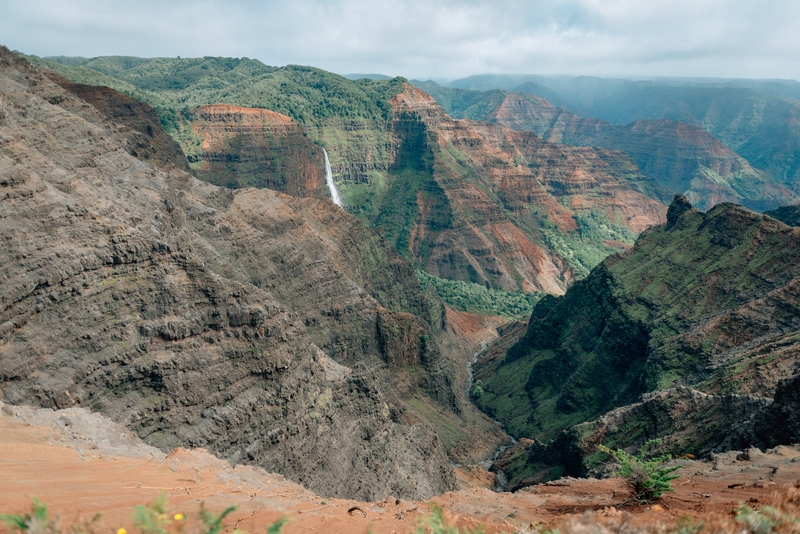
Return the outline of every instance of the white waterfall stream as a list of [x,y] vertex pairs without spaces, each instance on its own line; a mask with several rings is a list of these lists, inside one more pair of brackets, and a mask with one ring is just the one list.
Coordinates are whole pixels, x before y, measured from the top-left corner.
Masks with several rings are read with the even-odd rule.
[[326,180],[327,185],[330,191],[331,199],[335,204],[341,208],[343,207],[343,203],[341,199],[337,188],[333,180],[331,167],[328,155],[325,149],[323,147],[324,158],[325,162]]

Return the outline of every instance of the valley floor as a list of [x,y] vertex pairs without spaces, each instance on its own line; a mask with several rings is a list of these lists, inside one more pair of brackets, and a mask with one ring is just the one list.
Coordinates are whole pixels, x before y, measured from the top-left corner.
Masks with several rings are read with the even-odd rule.
[[[0,512],[22,513],[30,509],[32,495],[49,504],[51,512],[59,515],[63,528],[103,511],[99,532],[113,531],[122,526],[133,532],[131,514],[134,505],[152,502],[163,489],[168,495],[171,513],[195,514],[201,502],[214,513],[234,504],[239,508],[226,518],[225,533],[236,528],[257,534],[285,515],[290,519],[282,532],[402,533],[415,531],[418,520],[430,512],[430,504],[389,499],[371,503],[323,498],[282,477],[247,466],[232,467],[201,450],[176,449],[168,455],[139,442],[132,434],[99,415],[76,409],[53,411],[0,405]],[[720,455],[707,462],[687,461],[674,484],[676,491],[652,506],[622,505],[628,495],[620,479],[565,479],[511,493],[496,493],[484,488],[473,487],[434,498],[432,502],[442,506],[449,521],[462,527],[485,524],[488,532],[528,532],[543,527],[557,527],[563,532],[580,532],[589,525],[592,531],[637,531],[661,524],[674,530],[676,519],[686,516],[713,525],[734,527],[731,511],[744,501],[754,508],[792,495],[797,509],[800,480],[800,447],[779,447],[763,455],[754,450],[744,459],[735,452]]]

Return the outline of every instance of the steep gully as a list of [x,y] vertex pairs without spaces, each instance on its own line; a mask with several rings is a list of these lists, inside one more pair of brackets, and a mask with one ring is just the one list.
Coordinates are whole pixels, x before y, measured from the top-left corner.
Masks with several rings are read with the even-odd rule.
[[[490,458],[480,462],[480,466],[487,471],[493,471],[495,475],[494,491],[501,492],[505,491],[508,484],[508,478],[502,470],[498,469],[493,469],[495,462],[511,447],[517,444],[518,440],[513,436],[506,432],[509,440],[500,443]],[[481,341],[480,346],[480,350],[474,353],[467,366],[468,372],[468,380],[466,394],[469,396],[474,384],[474,373],[473,368],[481,355],[488,351],[489,343],[486,341]],[[496,424],[505,431],[504,425],[499,421],[492,419]]]
[[[341,208],[344,207],[336,186],[333,180],[331,167],[327,152],[323,147],[325,163],[326,182],[330,191],[332,201]],[[485,341],[481,341],[480,350],[474,353],[472,359],[468,364],[468,382],[466,390],[467,395],[469,395],[474,382],[473,366],[477,361],[480,354],[488,349],[488,343]],[[485,460],[480,464],[485,470],[490,470],[495,461],[509,448],[509,443],[501,443],[493,454],[491,460]],[[500,492],[504,491],[508,483],[508,479],[504,473],[500,470],[496,470],[495,473],[496,478],[495,491]],[[511,441],[510,446],[516,445],[517,441],[514,437],[509,435]],[[502,423],[495,421],[501,428]]]

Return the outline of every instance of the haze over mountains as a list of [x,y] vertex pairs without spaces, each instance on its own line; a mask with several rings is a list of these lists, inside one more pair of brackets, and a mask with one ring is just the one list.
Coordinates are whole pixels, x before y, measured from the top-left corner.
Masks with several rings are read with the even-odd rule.
[[[494,465],[518,487],[562,476],[600,473],[598,443],[634,448],[651,438],[663,438],[667,453],[698,455],[752,445],[769,446],[798,440],[796,389],[800,356],[799,232],[795,222],[800,184],[799,102],[794,82],[660,80],[655,82],[549,77],[475,77],[444,86],[369,75],[352,80],[308,66],[269,67],[255,60],[210,57],[189,59],[120,57],[25,59],[2,48],[0,55],[0,171],[3,253],[1,265],[0,384],[4,402],[58,408],[81,405],[112,416],[153,445],[206,447],[221,458],[276,470],[322,494],[361,499],[428,497],[457,487],[452,467],[487,461],[507,437],[494,420],[520,441]],[[347,209],[334,206],[324,181],[324,147]],[[508,301],[534,306],[527,324],[509,320]],[[472,315],[479,290],[483,315]]]
[[533,131],[550,141],[622,150],[630,154],[644,173],[676,192],[683,193],[701,207],[708,208],[721,201],[735,201],[761,211],[797,201],[800,164],[797,160],[800,132],[798,120],[800,83],[793,81],[662,79],[651,81],[618,80],[586,77],[502,76],[485,75],[458,80],[444,87],[432,82],[414,82],[434,95],[453,116],[497,122],[518,130]]

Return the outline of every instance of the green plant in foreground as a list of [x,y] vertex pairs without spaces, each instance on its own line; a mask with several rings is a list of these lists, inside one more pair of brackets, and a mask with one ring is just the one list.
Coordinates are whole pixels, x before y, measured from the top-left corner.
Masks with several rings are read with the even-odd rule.
[[692,518],[687,516],[681,516],[675,520],[677,530],[671,532],[675,534],[697,534],[703,530],[704,522],[700,521],[696,521]]
[[[193,534],[220,534],[225,527],[222,520],[239,507],[231,505],[218,515],[206,509],[202,502],[195,522],[189,523],[189,516],[182,513],[170,514],[167,503],[167,494],[162,491],[157,499],[148,505],[135,506],[133,512],[133,521],[135,528],[143,534],[164,534],[189,532]],[[27,514],[0,514],[0,520],[6,524],[11,531],[19,530],[23,534],[60,534],[65,531],[74,534],[95,534],[96,525],[103,514],[96,514],[92,519],[80,521],[63,530],[58,527],[56,520],[48,518],[48,509],[46,505],[34,497],[32,512]],[[284,516],[267,528],[266,534],[280,534],[282,528],[288,521],[288,517]],[[116,534],[127,534],[126,528],[118,528]],[[231,534],[246,534],[235,528]]]
[[660,444],[661,439],[654,439],[647,442],[640,448],[638,456],[629,454],[621,449],[613,450],[601,444],[599,449],[610,455],[619,462],[620,468],[616,474],[624,478],[626,483],[633,493],[636,500],[642,503],[648,503],[658,499],[666,492],[674,491],[670,481],[679,477],[673,473],[682,466],[665,467],[665,463],[671,458],[668,454],[645,459],[649,449]]
[[483,527],[477,527],[473,530],[469,529],[461,531],[455,526],[448,526],[445,518],[443,509],[434,503],[430,503],[431,509],[431,514],[425,516],[418,521],[417,529],[414,534],[483,534],[485,531]]
[[783,512],[773,507],[765,506],[758,510],[754,510],[742,502],[736,510],[735,520],[745,526],[747,532],[755,534],[770,534],[783,531],[796,532],[800,531],[800,518]]
[[0,521],[4,522],[11,531],[18,530],[22,533],[30,532],[34,534],[47,533],[53,533],[57,532],[53,520],[48,519],[48,509],[46,505],[34,497],[32,497],[33,503],[33,508],[32,512],[24,515],[14,514],[0,514]]
[[227,515],[235,511],[239,507],[235,506],[231,506],[227,508],[218,516],[216,516],[205,508],[203,504],[201,503],[200,509],[198,514],[201,521],[206,528],[206,534],[217,534],[222,530],[224,526],[222,522]]
[[162,491],[157,499],[152,503],[146,506],[139,505],[134,507],[133,516],[134,526],[144,534],[167,534],[166,527],[169,523],[167,516],[167,497],[166,493]]

